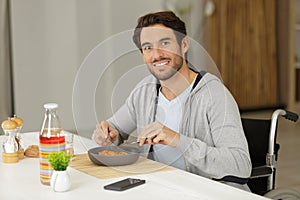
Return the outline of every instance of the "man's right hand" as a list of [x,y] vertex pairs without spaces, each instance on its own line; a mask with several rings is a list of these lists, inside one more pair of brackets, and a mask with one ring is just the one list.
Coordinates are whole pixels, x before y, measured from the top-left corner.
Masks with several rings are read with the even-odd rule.
[[95,129],[93,134],[93,138],[97,144],[98,143],[101,146],[106,146],[110,144],[116,140],[119,134],[119,132],[111,126],[109,124],[107,121],[102,121],[101,123],[96,125],[96,129]]

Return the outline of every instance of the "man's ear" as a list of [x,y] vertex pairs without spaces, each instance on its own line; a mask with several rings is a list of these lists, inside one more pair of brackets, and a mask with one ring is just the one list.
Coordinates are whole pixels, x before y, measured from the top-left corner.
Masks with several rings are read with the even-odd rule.
[[185,36],[182,40],[181,45],[182,53],[184,54],[188,51],[189,47],[189,40],[187,36]]

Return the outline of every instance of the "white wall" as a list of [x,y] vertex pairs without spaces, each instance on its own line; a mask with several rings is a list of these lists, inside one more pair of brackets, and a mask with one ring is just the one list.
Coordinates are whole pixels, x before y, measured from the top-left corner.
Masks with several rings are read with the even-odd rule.
[[[105,39],[109,39],[112,37],[125,31],[132,30],[136,25],[138,17],[147,13],[161,10],[162,1],[160,0],[149,1],[133,0],[122,1],[116,0],[104,0],[100,1],[94,0],[88,2],[79,0],[78,8],[79,26],[78,34],[80,50],[80,59],[83,60],[92,49],[98,44]],[[139,65],[143,64],[140,53],[137,50],[112,61],[113,63],[107,67],[105,74],[100,79],[95,96],[96,100],[96,112],[99,120],[109,117],[112,113],[111,102],[112,95],[115,85],[124,74],[127,74],[127,82],[118,85],[115,89],[123,93],[118,95],[119,101],[113,100],[113,104],[117,107],[121,104],[136,82],[142,78],[147,73],[147,69],[145,67],[139,75],[127,73],[130,69],[134,68]],[[114,48],[122,48],[117,46],[116,46],[110,49],[112,52]]]
[[[151,11],[156,11],[161,10],[161,0],[128,0],[124,1],[114,0],[25,0],[11,0],[12,10],[13,67],[15,102],[15,110],[18,115],[24,119],[24,131],[34,131],[39,130],[43,119],[43,104],[46,102],[57,102],[59,105],[59,114],[65,129],[74,131],[75,127],[73,119],[72,106],[72,92],[76,74],[82,62],[89,52],[99,43],[109,37],[120,32],[131,29],[136,25],[136,21],[139,16]],[[97,93],[95,97],[97,102],[97,118],[102,119],[107,117],[111,114],[110,103],[112,94],[108,92],[114,88],[114,83],[119,82],[120,77],[130,69],[142,63],[142,61],[138,52],[133,52],[129,54],[113,62],[113,63],[99,82]],[[132,74],[128,73],[130,77],[128,87],[119,90],[123,92],[119,97],[121,102],[115,103],[118,107],[135,83],[132,78],[139,79],[147,73],[143,70],[139,69],[137,73]],[[103,96],[108,97],[104,100]]]
[[[100,1],[94,0],[88,2],[79,0],[78,8],[79,26],[78,34],[80,50],[79,57],[83,61],[90,51],[100,43],[110,40],[114,40],[113,38],[122,33],[133,29],[136,25],[138,17],[147,13],[161,10],[161,0],[148,1],[146,0],[129,0],[125,1],[113,0],[104,0]],[[135,70],[133,74],[131,69],[136,69],[136,66],[143,64],[140,53],[135,47],[135,52],[129,52],[125,55],[118,57],[114,60],[111,60],[111,64],[104,66],[99,60],[99,67],[106,67],[105,73],[99,77],[94,96],[96,104],[91,106],[92,102],[87,102],[88,107],[84,107],[81,113],[86,113],[94,105],[91,116],[82,114],[83,119],[80,119],[81,124],[76,123],[77,127],[80,131],[81,134],[89,134],[94,128],[96,123],[109,117],[125,100],[129,93],[137,82],[143,78],[148,72],[146,67]],[[104,60],[123,47],[122,44],[113,44],[107,47],[106,55],[99,55]],[[130,37],[128,40],[133,44]],[[126,75],[126,79],[122,78]]]
[[11,0],[12,26],[13,54],[13,71],[14,79],[15,111],[18,115],[24,119],[24,131],[34,131],[39,130],[44,116],[43,104],[47,102],[57,102],[59,105],[59,114],[63,122],[63,126],[67,129],[72,129],[73,127],[71,103],[72,89],[75,75],[79,64],[78,51],[78,47],[76,2],[72,0],[25,0]]
[[[12,102],[11,89],[10,74],[11,72],[9,67],[10,65],[10,54],[9,43],[8,16],[8,12],[6,9],[7,5],[7,1],[1,0],[0,1],[0,98],[1,96],[0,105],[0,119],[2,120],[6,120],[9,115],[11,114],[12,110]],[[0,131],[0,135],[4,133],[1,127]]]

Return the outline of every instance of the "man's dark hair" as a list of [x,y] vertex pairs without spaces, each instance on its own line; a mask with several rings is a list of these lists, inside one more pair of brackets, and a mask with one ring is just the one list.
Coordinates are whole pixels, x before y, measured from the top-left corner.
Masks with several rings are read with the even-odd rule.
[[186,30],[185,23],[179,18],[171,11],[161,11],[163,12],[151,13],[143,16],[138,19],[138,23],[134,31],[133,40],[135,44],[140,50],[142,53],[142,49],[140,41],[140,36],[142,29],[142,28],[147,27],[158,24],[161,24],[169,28],[173,29],[175,35],[178,43],[181,47],[181,42],[183,38],[187,35]]

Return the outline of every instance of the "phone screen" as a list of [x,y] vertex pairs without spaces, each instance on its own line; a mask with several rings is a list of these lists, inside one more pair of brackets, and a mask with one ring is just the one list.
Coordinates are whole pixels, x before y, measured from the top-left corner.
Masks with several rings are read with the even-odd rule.
[[112,190],[121,191],[137,186],[145,183],[145,180],[129,178],[122,180],[105,186],[104,185],[104,189]]

